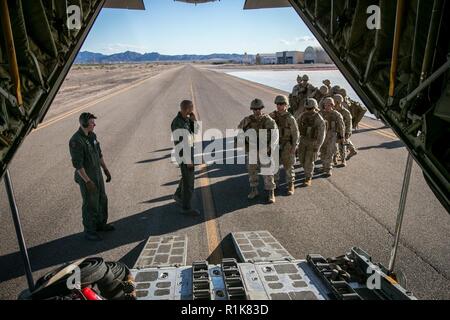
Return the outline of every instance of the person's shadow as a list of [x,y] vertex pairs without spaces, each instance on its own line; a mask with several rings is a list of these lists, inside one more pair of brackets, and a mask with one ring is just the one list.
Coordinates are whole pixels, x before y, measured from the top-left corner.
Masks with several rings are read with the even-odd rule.
[[[220,216],[253,206],[267,203],[265,195],[262,176],[259,179],[259,184],[260,196],[253,200],[248,200],[247,196],[250,190],[247,167],[245,163],[245,156],[241,151],[235,150],[227,155],[227,151],[231,149],[236,149],[231,140],[217,139],[217,144],[216,153],[207,153],[207,155],[212,155],[212,159],[223,151],[223,164],[212,163],[207,166],[206,170],[197,169],[195,175],[197,180],[205,177],[209,178],[211,190],[214,198],[217,216]],[[282,168],[280,171],[279,190],[275,191],[277,196],[286,196],[286,191],[285,172]],[[296,177],[295,184],[296,188],[301,188],[305,178],[302,167],[296,166]],[[321,161],[317,161],[313,179],[318,179],[322,177],[320,173]],[[177,180],[164,183],[162,186],[169,186],[178,184]],[[203,149],[211,143],[211,141],[203,141]],[[197,193],[202,194],[202,188],[197,188]],[[164,201],[164,197],[159,200]]]
[[386,149],[390,150],[400,148],[406,147],[402,141],[398,140],[399,141],[395,141],[380,143],[382,144],[375,146],[373,146],[361,147],[357,149],[361,151],[367,150],[376,149]]
[[[180,209],[174,202],[157,205],[172,199],[172,193],[161,197],[149,199],[142,199],[141,204],[152,204],[156,206],[149,209],[113,222],[116,229],[114,232],[103,234],[104,241],[98,242],[89,242],[85,240],[83,233],[78,233],[32,247],[28,250],[33,272],[90,256],[100,255],[104,252],[132,243],[141,242],[120,260],[132,268],[149,236],[165,235],[187,229],[191,226],[205,222],[204,214],[199,217],[193,217],[180,214]],[[249,188],[247,169],[245,164],[237,164],[238,159],[243,162],[242,155],[235,151],[234,155],[227,160],[235,164],[210,164],[205,168],[196,167],[196,180],[208,176],[210,182],[210,186],[196,187],[194,205],[203,212],[201,206],[203,194],[203,188],[210,188],[212,193],[217,217],[266,202],[263,196],[251,201],[247,199]],[[20,252],[14,252],[0,257],[0,282],[16,278],[24,275]],[[223,240],[220,246],[226,257],[236,257],[229,235],[222,235]],[[143,161],[135,163],[139,165],[157,166],[154,161]],[[172,181],[163,185],[178,185],[178,181]],[[222,140],[223,150],[230,147]],[[157,160],[169,159],[169,155]],[[262,178],[260,178],[260,190],[262,190]],[[205,147],[212,142],[203,142]],[[215,253],[204,259],[209,260]],[[297,174],[298,178],[302,180],[301,175]]]
[[[102,233],[103,241],[99,242],[89,242],[84,239],[84,233],[78,233],[64,237],[29,248],[28,251],[32,268],[35,271],[91,256],[95,256],[107,251],[132,243],[141,242],[138,246],[120,260],[125,263],[132,268],[149,236],[156,236],[169,234],[189,227],[195,224],[202,223],[203,219],[190,217],[180,214],[177,206],[173,203],[163,205],[154,207],[147,210],[113,222],[116,230],[109,233]],[[14,252],[0,257],[0,282],[16,278],[24,275],[23,266],[23,262],[19,252]]]

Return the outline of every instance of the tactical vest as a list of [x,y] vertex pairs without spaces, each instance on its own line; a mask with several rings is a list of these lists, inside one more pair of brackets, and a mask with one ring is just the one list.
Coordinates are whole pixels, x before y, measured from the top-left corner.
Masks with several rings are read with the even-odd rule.
[[342,115],[344,122],[345,126],[351,124],[351,118],[352,116],[350,111],[343,106],[341,106],[341,109],[335,109]]
[[300,135],[303,137],[309,138],[314,140],[317,139],[318,133],[317,126],[315,125],[318,114],[314,113],[310,115],[309,114],[305,114],[301,117],[299,125],[300,129]]
[[265,129],[269,129],[264,127],[264,124],[267,120],[268,115],[263,115],[259,117],[254,117],[256,116],[252,115],[248,117],[250,119],[249,123],[244,130],[244,131],[250,129],[258,130]]
[[292,138],[291,129],[288,121],[291,116],[291,114],[287,112],[283,114],[277,111],[274,112],[269,115],[275,120],[279,130],[279,137],[280,145],[284,145],[289,143],[291,144],[293,143]]
[[323,112],[322,116],[325,121],[326,125],[326,132],[331,132],[329,133],[336,132],[337,134],[337,120],[335,114],[332,112]]
[[320,102],[325,96],[322,92],[318,91],[317,91],[313,98],[316,99],[317,102]]
[[[259,117],[255,117],[254,115],[249,116],[249,123],[243,128],[244,132],[248,130],[253,129],[256,131],[257,135],[257,147],[259,151],[259,130],[266,129],[268,130],[267,135],[267,148],[269,148],[271,139],[270,129],[269,128],[265,128],[265,122],[269,120],[268,119],[269,115],[265,114]],[[246,152],[250,151],[249,150],[249,141],[247,136],[245,142]]]

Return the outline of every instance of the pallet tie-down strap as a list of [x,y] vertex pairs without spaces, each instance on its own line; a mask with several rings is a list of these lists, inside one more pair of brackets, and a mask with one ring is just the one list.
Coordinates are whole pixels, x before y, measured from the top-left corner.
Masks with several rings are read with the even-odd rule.
[[192,292],[193,300],[211,300],[211,288],[210,284],[211,280],[209,274],[209,267],[207,261],[202,261],[198,262],[194,262],[192,265]]
[[221,267],[227,293],[229,300],[245,300],[247,299],[242,277],[238,267],[237,261],[234,259],[223,259]]

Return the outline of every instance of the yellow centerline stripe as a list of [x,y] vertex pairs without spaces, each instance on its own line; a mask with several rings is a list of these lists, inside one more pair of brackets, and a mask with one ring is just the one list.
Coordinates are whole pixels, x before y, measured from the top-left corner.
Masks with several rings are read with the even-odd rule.
[[211,263],[220,263],[223,257],[223,253],[220,244],[220,239],[216,217],[212,194],[210,187],[210,181],[207,175],[207,165],[203,163],[200,167],[200,171],[202,176],[199,180],[199,184],[201,188],[202,196],[202,200],[205,223],[208,245],[208,250]]
[[[220,244],[221,239],[219,235],[219,231],[217,221],[217,217],[210,185],[210,180],[208,176],[207,165],[203,163],[200,167],[201,176],[198,181],[201,188],[203,209],[207,240],[209,257],[210,263],[220,263],[223,257],[223,253]],[[194,108],[198,120],[200,120],[199,114],[196,105],[195,97],[192,80],[190,82],[190,91]]]

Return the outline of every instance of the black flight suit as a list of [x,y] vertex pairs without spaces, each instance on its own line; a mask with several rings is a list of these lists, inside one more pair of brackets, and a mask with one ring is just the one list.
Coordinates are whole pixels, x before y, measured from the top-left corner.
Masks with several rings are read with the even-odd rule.
[[[82,210],[83,223],[85,232],[95,232],[107,224],[108,214],[108,199],[105,191],[105,187],[100,162],[102,158],[102,153],[99,142],[97,140],[96,136],[92,131],[87,137],[81,128],[71,138],[69,144],[72,163],[75,169],[74,179],[79,185],[83,201]],[[94,183],[97,189],[93,194],[87,190],[86,184],[77,171],[83,167],[87,175]]]
[[[177,189],[175,193],[175,196],[182,200],[182,206],[184,210],[191,210],[191,200],[194,193],[194,182],[195,176],[194,171],[194,167],[189,168],[188,165],[184,163],[179,163],[180,168],[182,177],[180,181]],[[196,125],[192,119],[188,118],[184,119],[180,113],[179,113],[172,122],[171,127],[171,131],[173,132],[178,129],[186,130],[186,134],[193,136],[195,131]],[[174,141],[175,145],[182,143],[182,136],[178,141]],[[193,148],[191,150],[191,162],[193,165],[193,153],[194,155]],[[183,156],[182,151],[180,156]]]

